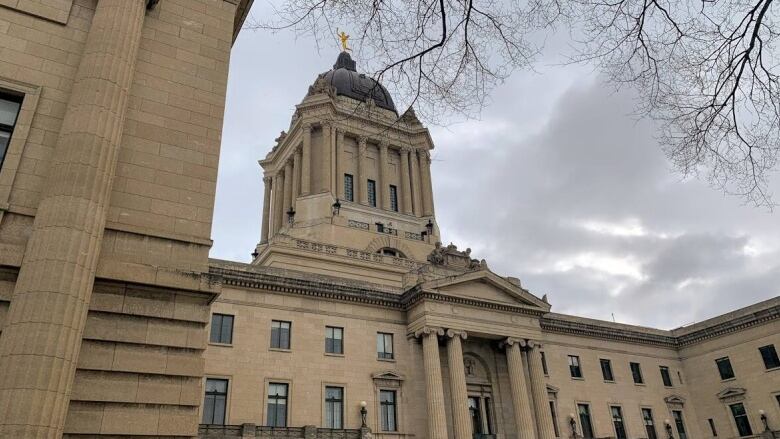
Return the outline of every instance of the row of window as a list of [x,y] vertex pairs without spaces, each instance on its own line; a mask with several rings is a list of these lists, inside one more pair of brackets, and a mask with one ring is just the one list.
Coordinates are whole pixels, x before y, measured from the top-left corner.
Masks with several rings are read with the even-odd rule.
[[[225,424],[229,380],[225,379],[207,378],[206,387],[203,408],[202,424]],[[268,386],[266,405],[266,416],[265,425],[273,427],[288,427],[289,383],[270,382]],[[324,411],[324,428],[335,429],[344,429],[344,388],[337,386],[325,386],[323,403]],[[380,427],[382,431],[393,432],[398,431],[397,414],[397,393],[393,390],[379,390]]]
[[[232,315],[213,313],[212,318],[210,336],[210,343],[232,344],[232,338],[234,317]],[[271,327],[270,348],[286,350],[291,349],[291,335],[292,323],[288,321],[272,320]],[[333,326],[325,326],[325,353],[329,354],[344,355],[344,328]],[[385,360],[394,360],[393,334],[389,333],[378,332],[376,340],[377,358]]]
[[[595,436],[591,414],[590,405],[585,403],[579,403],[577,406],[577,414],[579,421],[582,436],[585,438],[594,438]],[[610,414],[614,428],[616,439],[628,439],[622,407],[618,406],[610,406]],[[646,433],[648,439],[658,439],[659,437],[656,427],[656,423],[651,408],[641,408],[641,414]],[[687,439],[687,435],[682,410],[673,410],[672,414],[679,439]],[[553,417],[553,422],[556,429],[556,436],[560,436],[558,435],[556,418],[554,405],[551,401],[551,409]]]
[[[572,378],[583,378],[583,374],[579,356],[569,354],[568,358],[570,374]],[[604,381],[611,382],[615,382],[611,360],[607,359],[599,359],[602,374]],[[630,361],[629,366],[634,384],[644,384],[644,380],[640,363]],[[664,386],[669,387],[673,386],[671,375],[667,366],[659,366],[660,375]],[[545,356],[542,354],[543,368],[546,374],[548,374]]]
[[[780,368],[780,359],[774,345],[767,345],[759,348],[759,352],[763,361],[765,369],[769,370],[771,369]],[[730,361],[729,357],[723,357],[715,360],[716,364],[721,380],[725,380],[732,379],[736,376]]]
[[[344,192],[346,201],[354,202],[354,177],[350,174],[344,174]],[[367,179],[367,184],[368,202],[371,207],[377,207],[377,195],[376,182],[371,179]],[[398,212],[399,209],[398,204],[398,193],[396,185],[389,185],[390,207],[392,211]]]

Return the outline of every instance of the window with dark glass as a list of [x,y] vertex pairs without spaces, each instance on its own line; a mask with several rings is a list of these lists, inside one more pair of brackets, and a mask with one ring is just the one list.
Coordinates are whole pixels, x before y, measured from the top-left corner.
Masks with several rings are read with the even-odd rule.
[[325,351],[326,353],[335,354],[343,354],[343,328],[337,327],[326,326]]
[[687,435],[684,422],[683,417],[682,411],[678,410],[673,410],[672,412],[674,420],[678,435],[678,439],[687,439]]
[[291,327],[291,322],[283,321],[273,320],[271,326],[271,348],[280,349],[290,349]]
[[233,321],[234,317],[232,315],[218,314],[216,313],[212,315],[210,334],[210,342],[215,343],[232,344]]
[[630,363],[630,367],[634,383],[637,384],[641,384],[643,383],[643,379],[641,371],[641,367],[639,363],[631,362]]
[[268,391],[267,412],[267,425],[275,427],[287,427],[288,385],[285,383],[269,383]]
[[653,416],[651,408],[641,408],[642,413],[643,421],[648,439],[657,439],[657,435]]
[[202,424],[214,424],[221,425],[225,424],[226,406],[228,387],[228,380],[222,379],[209,379],[206,380],[205,396],[203,410]]
[[354,202],[354,185],[353,176],[350,174],[344,174],[344,196],[347,201]]
[[486,433],[483,430],[482,414],[480,402],[480,397],[468,397],[468,405],[470,417],[472,424],[472,430],[475,435],[481,435]]
[[718,436],[717,431],[715,426],[714,421],[711,417],[710,419],[709,417],[708,422],[713,437],[717,437]]
[[600,359],[600,364],[603,377],[604,381],[614,381],[613,371],[611,365],[611,360],[607,359]]
[[780,405],[780,394],[776,394],[778,395],[775,395],[776,400],[778,404],[779,407]]
[[589,405],[585,404],[577,404],[578,412],[582,434],[584,438],[593,438],[594,434],[593,429],[589,407]]
[[344,391],[342,387],[332,387],[328,386],[325,390],[325,428],[336,429],[342,429],[343,425]]
[[377,354],[379,359],[394,359],[393,342],[393,335],[388,333],[383,333],[379,332],[381,333],[377,333]]
[[397,187],[394,185],[390,185],[389,189],[390,191],[390,207],[392,211],[398,212],[398,202]]
[[746,411],[742,403],[737,403],[729,406],[735,422],[740,437],[752,436],[753,434]]
[[672,387],[673,386],[671,378],[669,371],[669,368],[666,366],[660,366],[660,372],[664,386],[668,387]]
[[380,390],[380,412],[381,430],[386,431],[393,432],[397,431],[397,416],[396,395],[396,391],[386,390]]
[[374,180],[369,179],[367,182],[367,188],[369,205],[376,208],[377,204],[376,189],[376,184]]
[[614,427],[617,439],[627,439],[624,421],[621,407],[617,406],[611,406],[610,409],[612,417]]
[[555,401],[550,400],[552,401],[549,401],[550,411],[552,419],[554,430],[555,437],[560,437],[560,433],[558,424],[557,413],[555,402]]
[[729,357],[724,357],[715,360],[720,376],[722,380],[731,379],[735,377],[735,374],[731,365]]
[[541,359],[542,367],[544,375],[549,375],[545,352],[541,351],[540,350],[540,355]]
[[759,348],[764,364],[766,369],[771,369],[780,367],[780,358],[778,358],[778,355],[774,345],[768,345]]
[[580,364],[580,360],[578,356],[569,355],[568,358],[571,377],[576,378],[582,378],[582,372]]
[[8,94],[0,92],[0,168],[2,166],[17,120],[22,101],[22,97]]

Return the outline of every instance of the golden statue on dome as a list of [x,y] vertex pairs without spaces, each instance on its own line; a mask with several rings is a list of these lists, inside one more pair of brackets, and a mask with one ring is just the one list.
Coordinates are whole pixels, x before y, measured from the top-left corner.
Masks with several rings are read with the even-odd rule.
[[352,50],[348,47],[347,42],[350,37],[350,36],[343,31],[339,32],[337,28],[337,35],[341,42],[343,52],[351,51]]

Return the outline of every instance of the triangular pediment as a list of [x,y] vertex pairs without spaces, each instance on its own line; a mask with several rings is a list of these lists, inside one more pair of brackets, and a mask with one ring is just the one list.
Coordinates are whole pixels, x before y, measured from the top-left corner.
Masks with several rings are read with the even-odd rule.
[[744,396],[747,390],[743,388],[729,387],[717,393],[717,397],[720,399],[725,399]]
[[402,381],[405,379],[403,375],[393,371],[385,371],[381,372],[377,372],[372,374],[372,379],[377,380],[383,380]]
[[452,296],[478,300],[492,303],[537,308],[548,312],[551,306],[521,287],[487,270],[481,270],[460,275],[432,280],[424,283],[422,286],[424,290]]
[[666,397],[665,396],[664,401],[668,404],[677,404],[681,405],[685,403],[685,399],[678,395],[671,395]]

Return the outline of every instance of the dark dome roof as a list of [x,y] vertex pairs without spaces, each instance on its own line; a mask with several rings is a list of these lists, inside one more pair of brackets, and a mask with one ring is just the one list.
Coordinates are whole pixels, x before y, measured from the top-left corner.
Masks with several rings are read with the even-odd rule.
[[338,57],[333,69],[327,72],[322,75],[323,79],[331,86],[335,88],[337,95],[346,96],[364,102],[369,95],[373,98],[377,106],[397,113],[394,103],[387,89],[373,79],[364,74],[356,72],[356,64],[347,52],[341,52]]

